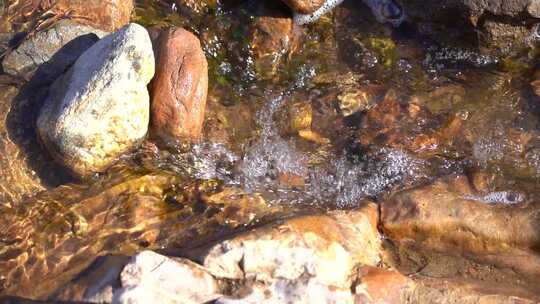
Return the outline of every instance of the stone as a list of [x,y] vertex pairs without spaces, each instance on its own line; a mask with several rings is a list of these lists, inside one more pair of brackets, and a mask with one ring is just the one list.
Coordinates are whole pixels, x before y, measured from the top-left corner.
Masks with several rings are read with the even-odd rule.
[[205,303],[216,299],[220,297],[217,281],[200,266],[186,259],[178,258],[171,258],[163,256],[151,251],[144,251],[135,255],[122,271],[121,276],[121,281],[122,287],[115,291],[113,303],[179,303],[183,304],[196,303]]
[[35,26],[34,22],[39,18],[43,18],[40,23],[48,23],[47,16],[52,19],[58,16],[62,17],[67,17],[78,22],[84,24],[109,32],[115,31],[129,23],[134,6],[133,0],[111,0],[107,1],[95,0],[70,0],[38,1],[23,0],[12,3],[6,13],[5,19],[9,21],[8,29],[12,31],[18,31],[26,25]]
[[531,0],[527,7],[527,11],[532,17],[536,18],[540,18],[540,2],[536,0]]
[[[106,33],[100,30],[87,26],[78,24],[69,20],[62,20],[52,28],[38,33],[30,37],[14,50],[8,53],[2,63],[3,70],[7,73],[14,76],[18,76],[28,80],[33,76],[38,67],[42,64],[47,62],[63,47],[67,44],[74,41],[78,38],[83,37],[88,35],[89,39],[94,39],[93,43],[98,40],[98,37],[103,37]],[[66,65],[73,63],[76,58],[70,60],[66,60]]]
[[499,288],[507,290],[506,294],[529,297],[533,294],[537,295],[540,278],[540,258],[534,250],[540,241],[538,209],[538,201],[534,201],[535,193],[521,193],[517,190],[499,191],[478,191],[471,186],[472,182],[466,176],[448,176],[437,181],[433,184],[401,192],[382,202],[381,207],[381,227],[385,236],[389,241],[389,248],[395,253],[388,263],[403,272],[418,272],[429,277],[456,278],[486,283],[486,285],[503,283]]
[[363,303],[367,304],[376,303],[386,303],[390,304],[395,303],[404,303],[403,299],[408,295],[416,285],[412,280],[397,271],[367,266],[359,268],[357,283],[354,287],[355,299],[355,303]]
[[270,284],[276,280],[298,281],[306,277],[315,284],[344,289],[351,287],[351,273],[358,264],[376,266],[380,260],[380,241],[377,229],[377,213],[375,204],[368,204],[358,210],[352,211],[335,211],[325,215],[302,216],[250,231],[211,246],[196,258],[217,278],[232,279],[250,279]]
[[215,304],[257,304],[262,303],[269,304],[292,303],[300,303],[304,304],[317,303],[340,304],[354,304],[354,297],[349,290],[336,288],[317,283],[312,280],[297,280],[291,281],[289,280],[279,279],[268,285],[258,284],[251,286],[252,292],[245,296],[239,298],[227,297],[223,297],[217,300]]
[[299,45],[301,32],[297,26],[295,26],[289,14],[280,7],[267,1],[260,1],[257,6],[257,15],[251,27],[248,38],[255,61],[256,69],[258,74],[266,79],[271,79],[276,76],[278,69],[283,66],[283,62],[291,56],[297,50]]
[[325,2],[325,0],[283,0],[283,2],[289,6],[293,12],[303,14],[309,14],[313,13],[319,9]]
[[469,47],[476,48],[480,45],[483,52],[496,55],[507,56],[531,47],[530,40],[532,32],[530,27],[524,26],[530,17],[538,16],[538,0],[492,0],[488,1],[478,0],[450,0],[431,2],[412,0],[403,2],[404,8],[410,21],[417,24],[420,30],[442,44],[463,47],[463,42],[470,41],[476,41]]
[[113,294],[116,289],[120,288],[120,274],[130,259],[126,256],[114,255],[99,256],[88,268],[83,271],[70,282],[64,286],[51,297],[56,301],[94,303],[111,303],[113,300]]
[[406,292],[400,303],[451,303],[476,304],[480,303],[485,304],[506,304],[510,303],[523,304],[528,304],[539,303],[535,301],[513,295],[508,295],[504,287],[501,286],[505,283],[499,284],[486,283],[482,284],[477,284],[464,280],[461,281],[436,278],[416,278],[413,287]]
[[104,38],[90,48],[80,57],[69,71],[55,82],[44,104],[37,121],[37,128],[40,139],[54,157],[72,171],[76,176],[83,177],[106,170],[119,156],[131,149],[146,136],[149,120],[149,96],[146,86],[154,75],[155,64],[151,42],[147,32],[141,25],[131,24]]
[[153,131],[164,141],[175,140],[197,141],[201,136],[205,114],[208,85],[208,66],[198,38],[188,31],[180,28],[173,28],[160,33],[157,44],[157,68],[156,75],[151,85],[151,118]]
[[533,91],[536,96],[540,97],[540,70],[535,72],[532,80],[530,84]]

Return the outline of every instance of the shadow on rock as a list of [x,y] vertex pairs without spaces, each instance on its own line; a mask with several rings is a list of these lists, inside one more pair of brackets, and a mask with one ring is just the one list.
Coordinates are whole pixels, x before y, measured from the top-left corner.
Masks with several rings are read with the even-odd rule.
[[74,39],[61,48],[49,61],[41,65],[29,82],[22,86],[19,93],[13,101],[6,120],[6,126],[11,140],[18,145],[25,154],[27,163],[38,175],[44,185],[53,187],[72,181],[67,169],[55,163],[51,156],[40,143],[38,137],[36,130],[36,122],[43,104],[49,92],[49,87],[53,84],[56,79],[60,77],[74,64],[78,57],[100,39],[94,34],[86,34]]

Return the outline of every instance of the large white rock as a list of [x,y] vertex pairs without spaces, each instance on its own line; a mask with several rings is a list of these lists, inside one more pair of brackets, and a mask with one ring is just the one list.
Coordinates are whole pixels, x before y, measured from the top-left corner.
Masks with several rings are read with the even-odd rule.
[[133,257],[123,270],[121,274],[121,280],[122,288],[116,291],[114,295],[114,303],[127,303],[131,304],[144,303],[177,303],[181,304],[204,303],[214,300],[221,296],[218,292],[217,284],[213,277],[209,274],[200,266],[186,259],[178,258],[170,258],[163,256],[151,251],[144,251]]
[[350,288],[352,274],[356,266],[361,265],[375,266],[380,262],[381,242],[376,226],[377,222],[377,211],[374,205],[370,204],[359,210],[330,212],[326,215],[306,216],[290,219],[279,224],[262,227],[239,235],[232,239],[220,242],[212,246],[203,254],[197,258],[215,278],[219,278],[240,280],[245,279],[253,279],[260,282],[272,283],[276,280],[297,281],[309,276],[312,283],[346,289]]
[[149,121],[149,95],[146,87],[154,74],[155,64],[152,46],[148,33],[141,25],[129,24],[118,31],[103,38],[81,55],[70,70],[55,82],[37,120],[38,133],[42,141],[56,159],[63,163],[76,174],[83,177],[104,170],[122,154],[135,146],[147,133]]
[[350,290],[337,288],[317,283],[314,280],[308,279],[299,279],[292,281],[282,279],[276,280],[269,284],[256,284],[251,287],[251,293],[244,297],[239,298],[227,297],[223,297],[217,300],[214,304],[280,304],[284,303],[307,304],[317,303],[332,304],[355,304],[354,297]]

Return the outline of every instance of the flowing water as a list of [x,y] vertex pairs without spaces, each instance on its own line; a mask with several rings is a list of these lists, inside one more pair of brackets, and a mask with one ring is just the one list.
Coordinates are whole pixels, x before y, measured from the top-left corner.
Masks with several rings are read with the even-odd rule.
[[[98,256],[109,253],[132,254],[145,248],[173,251],[222,237],[234,229],[249,227],[294,214],[316,210],[356,208],[365,199],[377,201],[397,191],[430,182],[440,176],[455,173],[475,175],[479,172],[491,176],[493,192],[476,194],[468,198],[489,203],[519,204],[526,196],[538,195],[540,176],[540,101],[531,94],[528,84],[535,62],[535,55],[528,54],[507,58],[500,58],[464,49],[437,46],[409,33],[391,29],[376,22],[365,7],[347,2],[319,22],[304,29],[301,41],[293,52],[276,52],[269,56],[261,56],[256,31],[260,7],[259,1],[247,1],[240,5],[218,4],[185,6],[163,0],[139,0],[134,19],[147,27],[184,26],[198,35],[209,62],[210,87],[204,140],[198,144],[160,147],[150,139],[137,151],[125,157],[107,172],[87,182],[74,182],[28,171],[52,171],[49,159],[21,154],[4,139],[0,151],[6,155],[1,168],[7,172],[0,182],[0,244],[0,293],[42,298],[56,292]],[[350,103],[348,96],[368,95],[367,105]]]

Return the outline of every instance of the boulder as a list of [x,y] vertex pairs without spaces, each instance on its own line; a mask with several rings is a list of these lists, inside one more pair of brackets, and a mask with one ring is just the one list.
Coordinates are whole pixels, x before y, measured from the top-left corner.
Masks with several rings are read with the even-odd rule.
[[151,105],[151,117],[153,131],[164,141],[187,140],[194,141],[200,138],[204,121],[208,86],[208,66],[198,38],[188,31],[180,28],[173,28],[160,33],[157,43],[157,66],[156,75],[151,85],[152,100]]
[[37,121],[38,134],[41,140],[55,158],[78,176],[84,177],[94,173],[103,171],[122,154],[133,148],[146,134],[149,121],[149,96],[146,86],[153,76],[155,65],[151,41],[146,30],[141,25],[131,24],[114,33],[105,37],[85,52],[67,73],[56,81],[44,103]]
[[540,242],[538,204],[534,193],[525,193],[514,191],[477,190],[473,182],[464,176],[449,176],[429,185],[401,192],[382,202],[381,207],[382,230],[389,242],[388,247],[393,253],[390,264],[404,272],[420,273],[432,277],[456,278],[492,284],[505,283],[499,287],[500,293],[527,297],[537,293],[540,279],[540,256],[536,253]]
[[297,281],[307,277],[315,284],[345,289],[351,286],[351,273],[358,264],[376,266],[380,260],[380,241],[377,229],[377,212],[375,204],[369,204],[356,211],[335,211],[325,215],[302,216],[250,231],[211,246],[196,258],[216,277],[227,279],[253,279],[257,281],[271,284],[277,280]]
[[121,280],[122,288],[115,291],[113,303],[175,303],[188,304],[205,303],[214,300],[220,296],[217,281],[200,266],[188,260],[179,258],[171,258],[157,254],[151,251],[144,251],[134,256],[122,271],[121,276]]
[[[14,50],[8,53],[2,63],[3,70],[10,75],[17,76],[30,80],[39,66],[44,63],[48,62],[60,49],[70,42],[72,43],[77,39],[87,39],[81,36],[87,36],[89,40],[93,38],[93,43],[98,40],[98,37],[103,37],[106,33],[100,30],[87,26],[78,24],[69,20],[62,20],[52,28],[38,33],[30,37]],[[74,58],[65,60],[65,68],[69,67],[77,58]]]

